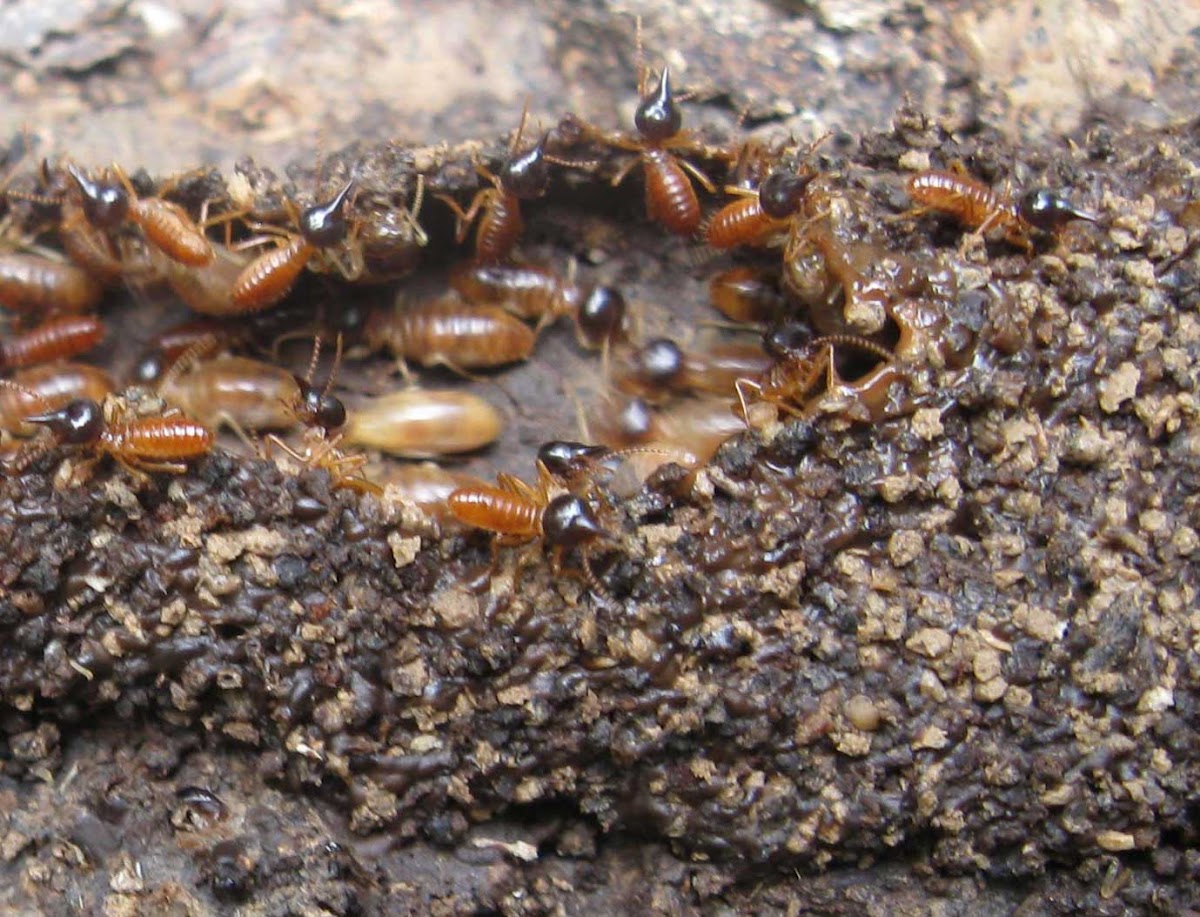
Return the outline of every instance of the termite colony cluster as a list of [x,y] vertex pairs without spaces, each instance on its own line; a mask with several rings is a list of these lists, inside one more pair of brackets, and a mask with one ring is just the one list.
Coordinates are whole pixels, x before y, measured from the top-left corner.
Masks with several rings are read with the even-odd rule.
[[[641,475],[657,462],[697,467],[731,436],[794,416],[834,423],[874,422],[911,411],[931,398],[923,373],[966,370],[974,342],[955,320],[956,274],[939,259],[922,263],[890,249],[864,217],[881,203],[836,172],[818,167],[818,143],[737,141],[715,146],[683,129],[680,101],[665,67],[654,77],[644,74],[632,132],[608,131],[569,115],[529,144],[524,118],[496,171],[474,164],[485,186],[466,204],[420,174],[384,206],[349,173],[308,206],[215,188],[211,174],[187,175],[159,184],[120,171],[45,160],[32,176],[11,168],[4,184],[6,252],[0,255],[0,296],[8,328],[0,347],[0,412],[6,473],[20,473],[64,449],[90,460],[108,455],[135,474],[178,472],[214,447],[216,428],[227,427],[255,454],[327,470],[336,485],[378,495],[387,484],[446,524],[474,526],[495,533],[495,545],[542,540],[554,556],[582,547],[578,566],[599,600],[606,596],[585,555],[607,538],[593,484],[636,458]],[[731,339],[708,349],[688,349],[665,337],[648,340],[620,288],[582,283],[575,264],[553,267],[521,260],[522,206],[545,195],[555,169],[597,176],[615,186],[640,170],[647,217],[671,234],[697,241],[697,264],[737,261],[710,278],[711,299]],[[442,367],[470,379],[532,357],[540,334],[560,318],[570,318],[580,347],[597,353],[611,392],[588,412],[583,443],[557,440],[541,447],[534,485],[502,473],[495,485],[431,463],[394,465],[379,479],[364,472],[374,451],[406,458],[440,458],[483,449],[503,427],[497,410],[471,392],[406,385],[349,411],[336,393],[339,364],[386,352],[409,379],[409,366]],[[904,233],[921,210],[941,212],[982,238],[1031,251],[1071,220],[1095,220],[1045,188],[1014,197],[970,179],[962,168],[917,170],[905,188],[913,209],[888,215],[889,232]],[[474,231],[471,257],[451,270],[448,291],[417,302],[402,292],[393,305],[370,312],[298,306],[289,295],[305,268],[359,284],[385,284],[414,272],[426,243],[421,205],[454,218],[458,243]],[[153,335],[122,385],[97,366],[72,360],[97,345],[106,331],[98,313],[110,288],[125,285],[139,298],[167,291],[198,316]],[[282,341],[305,339],[309,366],[302,375],[271,361]],[[706,214],[695,186],[716,197],[719,183],[732,200]],[[320,383],[321,355],[333,351],[332,365]]]

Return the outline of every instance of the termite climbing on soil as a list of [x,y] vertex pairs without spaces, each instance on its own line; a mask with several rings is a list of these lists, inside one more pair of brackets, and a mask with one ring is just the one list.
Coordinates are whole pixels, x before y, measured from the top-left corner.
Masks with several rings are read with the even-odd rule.
[[918,205],[914,213],[933,211],[949,215],[981,237],[998,230],[1006,241],[1029,252],[1033,249],[1032,236],[1035,230],[1051,232],[1073,219],[1095,222],[1095,217],[1070,205],[1064,198],[1046,189],[1034,189],[1015,202],[1007,192],[998,191],[967,175],[953,170],[927,170],[910,177],[906,184],[906,190],[910,198]]
[[290,290],[309,261],[322,250],[335,246],[344,241],[349,233],[349,224],[345,214],[346,204],[355,184],[352,178],[328,201],[316,204],[301,212],[298,219],[298,231],[283,233],[283,244],[254,258],[237,273],[228,292],[227,304],[222,312],[211,308],[199,310],[211,315],[248,313],[263,310],[280,301]]
[[[550,499],[544,488],[537,490],[512,475],[499,474],[496,485],[480,485],[458,488],[447,497],[447,509],[460,523],[493,532],[493,567],[496,562],[495,552],[502,546],[523,544],[540,540],[543,545],[551,549],[551,570],[556,576],[561,572],[562,555],[575,548],[584,548],[598,540],[611,538],[601,526],[588,504],[576,495],[563,494]],[[588,556],[585,550],[581,556],[584,579],[600,602],[611,605],[611,598],[592,570]]]
[[546,153],[547,134],[543,134],[533,148],[521,154],[517,153],[528,115],[527,107],[509,148],[508,156],[498,175],[477,162],[475,171],[493,187],[478,190],[465,211],[453,197],[437,194],[438,199],[448,206],[456,217],[456,241],[461,244],[478,218],[473,259],[479,263],[497,263],[507,259],[523,232],[524,224],[521,212],[521,202],[541,198],[545,193],[549,183],[548,163],[557,161]]
[[[43,427],[49,433],[49,442],[34,442],[20,451],[8,465],[10,472],[21,472],[39,456],[54,447],[79,447],[91,452],[96,459],[108,454],[133,473],[158,472],[183,473],[186,469],[186,461],[210,453],[214,443],[214,434],[206,427],[181,415],[168,415],[153,417],[127,417],[124,411],[106,401],[105,406],[89,398],[78,398],[57,409],[50,409],[24,418],[26,423]],[[9,381],[0,379],[0,387],[16,387]]]

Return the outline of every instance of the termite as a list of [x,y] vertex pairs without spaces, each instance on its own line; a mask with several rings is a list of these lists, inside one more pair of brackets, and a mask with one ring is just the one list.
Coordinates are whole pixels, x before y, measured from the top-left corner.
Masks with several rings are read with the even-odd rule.
[[71,363],[59,363],[32,367],[16,372],[9,381],[13,384],[0,386],[0,428],[22,436],[32,436],[38,428],[25,422],[26,418],[39,412],[58,409],[76,399],[87,399],[100,403],[115,389],[114,381],[105,371],[90,365]]
[[304,210],[298,217],[298,233],[288,233],[283,244],[260,255],[245,265],[234,281],[228,295],[229,308],[226,313],[207,311],[207,314],[240,314],[262,310],[276,303],[288,293],[309,261],[321,250],[337,245],[347,238],[349,227],[344,210],[355,182],[352,178],[327,202],[317,204]]
[[733,186],[726,186],[727,193],[739,195],[739,199],[729,203],[711,217],[705,227],[705,243],[713,249],[727,249],[739,246],[763,246],[786,230],[790,221],[799,212],[805,194],[816,173],[796,174],[790,171],[778,170],[769,174],[757,191],[749,191]]
[[685,351],[670,339],[658,338],[624,356],[616,372],[615,386],[628,394],[638,395],[651,402],[663,401],[675,393],[700,392],[733,395],[737,379],[760,375],[772,362],[759,345],[733,344],[720,345],[709,351]]
[[588,426],[588,434],[597,441],[615,450],[640,449],[645,452],[661,451],[667,460],[686,465],[694,465],[709,459],[725,440],[745,431],[745,423],[735,415],[728,400],[721,398],[688,399],[678,401],[666,408],[655,410],[642,398],[632,398],[618,405],[606,404],[600,413],[593,416]]
[[379,480],[385,487],[385,492],[414,504],[444,525],[449,521],[457,524],[458,520],[452,515],[447,505],[450,494],[459,489],[485,487],[490,486],[481,479],[472,475],[444,468],[432,462],[390,464]]
[[414,304],[399,300],[393,308],[375,311],[368,320],[365,333],[368,345],[373,348],[384,348],[403,361],[412,361],[427,367],[442,365],[466,376],[466,370],[497,367],[530,358],[537,337],[532,329],[499,307],[467,304],[452,295]]
[[656,90],[644,95],[635,112],[634,120],[639,139],[635,141],[616,140],[616,146],[638,152],[638,157],[621,169],[611,181],[614,186],[620,184],[635,165],[640,163],[644,174],[647,217],[677,235],[692,236],[698,231],[701,221],[700,203],[689,177],[695,178],[708,193],[715,193],[715,186],[703,173],[689,162],[670,153],[671,148],[687,143],[682,134],[682,114],[672,93],[669,67],[663,67]]
[[907,194],[918,205],[916,213],[930,210],[949,215],[981,237],[993,230],[999,230],[1007,242],[1032,252],[1031,235],[1035,229],[1053,231],[1074,218],[1094,222],[1096,218],[1073,207],[1062,198],[1046,189],[1037,189],[1023,196],[1020,202],[1015,202],[1009,194],[997,191],[970,176],[949,170],[926,170],[911,177],[906,184]]
[[[575,495],[564,494],[548,499],[544,491],[540,492],[511,475],[499,474],[496,486],[479,485],[457,489],[447,497],[447,508],[460,523],[493,532],[493,565],[498,547],[538,541],[551,549],[551,570],[556,575],[560,574],[562,557],[565,552],[610,537],[600,525],[588,504]],[[606,590],[595,575],[586,552],[581,555],[584,578],[599,600],[607,604],[611,601]]]
[[104,335],[104,326],[98,318],[91,316],[65,316],[49,320],[25,332],[0,340],[0,370],[17,368],[66,359],[89,350],[98,344]]
[[519,155],[516,151],[523,133],[528,112],[526,108],[511,143],[506,160],[498,176],[477,162],[475,168],[478,174],[493,186],[477,191],[465,212],[454,198],[444,194],[436,196],[451,209],[456,218],[456,241],[461,244],[478,216],[473,259],[481,263],[495,263],[506,259],[521,236],[524,226],[520,207],[522,200],[534,200],[544,195],[549,183],[549,162],[556,161],[545,152],[548,134],[543,134],[533,148]]
[[85,270],[75,265],[29,254],[12,253],[0,255],[0,307],[24,314],[38,313],[45,314],[77,314],[90,311],[97,307],[103,295],[103,286]]
[[304,426],[301,449],[294,449],[272,433],[265,438],[263,455],[269,458],[271,446],[277,446],[305,467],[325,470],[330,476],[333,485],[379,496],[383,488],[366,478],[363,470],[367,462],[366,455],[345,453],[341,448],[345,433],[339,431],[347,423],[347,412],[344,404],[332,391],[341,361],[343,340],[340,334],[337,339],[337,347],[332,368],[324,386],[319,388],[313,382],[320,355],[321,339],[319,335],[314,340],[312,355],[307,373],[304,377],[293,375],[295,394],[281,397],[282,406],[290,418]]
[[562,316],[572,314],[579,306],[583,298],[583,290],[574,282],[574,264],[565,278],[546,266],[528,264],[522,265],[479,263],[466,263],[452,270],[450,284],[466,301],[476,304],[496,304],[522,319],[536,321],[540,329]]
[[181,473],[186,470],[186,461],[207,454],[213,447],[214,435],[207,427],[179,415],[127,418],[122,410],[107,402],[105,408],[92,399],[82,398],[71,401],[62,407],[26,417],[25,422],[45,428],[50,435],[51,443],[36,443],[22,450],[10,465],[11,470],[20,472],[50,447],[86,447],[97,457],[109,455],[134,474],[161,472]]
[[106,231],[114,230],[127,220],[137,225],[150,243],[170,258],[182,264],[197,267],[208,264],[213,259],[213,248],[203,231],[180,205],[157,197],[139,197],[124,172],[114,165],[112,170],[118,181],[92,180],[73,164],[67,164],[67,171],[75,182],[82,197],[82,209],[87,220],[98,229]]
[[466,391],[408,388],[376,397],[360,407],[351,408],[344,433],[346,442],[403,457],[431,457],[475,451],[493,443],[504,429],[501,417],[489,403]]
[[[760,401],[798,417],[811,418],[824,407],[844,408],[849,416],[866,420],[879,420],[894,410],[892,388],[905,377],[890,350],[868,339],[852,335],[828,335],[799,342],[789,341],[787,328],[778,330],[767,337],[767,349],[776,361],[757,379],[739,379],[737,391],[741,414],[749,427],[759,426],[767,416],[761,411],[750,411],[746,394],[756,392]],[[856,353],[874,365],[859,372],[852,381],[847,381],[839,364],[839,349]]]
[[[186,355],[162,380],[158,388],[161,397],[208,427],[227,425],[236,430],[282,430],[295,425],[295,416],[290,406],[301,402],[302,396],[296,377],[285,369],[255,359],[233,356],[201,361],[187,367]],[[205,347],[200,353],[211,351],[212,347]]]
[[594,350],[603,349],[606,353],[609,346],[625,341],[628,337],[629,311],[625,297],[616,288],[601,285],[595,287],[578,304],[575,314],[576,337],[581,347]]
[[768,322],[778,318],[783,308],[783,299],[777,287],[776,281],[770,272],[762,268],[746,265],[739,265],[721,272],[713,277],[709,283],[710,298],[715,308],[731,321],[739,323],[755,323]]
[[264,309],[272,303],[247,307],[233,299],[234,289],[253,262],[244,256],[214,242],[212,260],[200,267],[193,267],[168,259],[162,265],[163,274],[172,291],[192,310],[204,315],[216,317],[235,316]]

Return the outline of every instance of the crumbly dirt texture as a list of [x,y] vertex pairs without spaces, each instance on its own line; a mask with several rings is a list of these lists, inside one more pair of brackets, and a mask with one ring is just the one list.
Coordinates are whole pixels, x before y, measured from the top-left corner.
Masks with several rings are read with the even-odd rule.
[[[864,122],[830,140],[819,163],[854,208],[863,244],[924,272],[930,346],[912,359],[902,408],[875,422],[834,406],[733,439],[695,476],[669,465],[630,498],[599,490],[593,500],[614,540],[591,555],[610,602],[534,555],[506,552],[490,580],[487,537],[446,532],[408,503],[332,488],[324,472],[293,473],[222,450],[180,475],[138,480],[116,466],[50,454],[0,486],[0,905],[17,913],[192,914],[592,913],[1183,913],[1200,906],[1197,553],[1200,549],[1200,216],[1196,202],[1200,122],[1126,126],[1100,109],[1063,144],[1022,119],[1026,99],[990,94],[961,37],[986,11],[951,5],[952,21],[915,24],[898,4],[730,5],[750,17],[707,46],[738,61],[753,60],[756,15],[841,49],[883,45],[882,57],[912,53],[896,37],[961,49],[938,64],[909,61],[951,88]],[[705,303],[707,268],[645,219],[637,181],[611,192],[606,161],[561,180],[530,213],[528,251],[561,262],[576,255],[591,278],[633,291],[653,332],[716,316]],[[911,170],[958,160],[991,185],[1052,185],[1098,216],[1024,252],[931,217],[897,220]],[[196,184],[193,205],[245,175],[261,201],[358,171],[366,200],[409,200],[416,170],[438,191],[469,193],[472,155],[502,159],[505,121],[478,142],[447,147],[365,140],[320,163],[294,155],[291,186],[248,164]],[[574,432],[563,383],[597,367],[557,328],[529,364],[499,379],[522,404],[498,448],[469,467],[529,474],[537,441]],[[560,29],[559,42],[612,22],[628,55],[627,10],[595,4]],[[730,94],[715,121],[744,106],[745,75],[715,56],[703,75]],[[175,308],[134,296],[111,312],[113,326],[132,329]],[[392,296],[319,279],[298,295],[372,304]],[[429,273],[453,257],[446,213],[430,205]],[[605,50],[551,68],[584,79]],[[378,367],[349,365],[348,383],[371,387]],[[772,91],[805,107],[796,85]],[[608,76],[628,88],[628,59]]]

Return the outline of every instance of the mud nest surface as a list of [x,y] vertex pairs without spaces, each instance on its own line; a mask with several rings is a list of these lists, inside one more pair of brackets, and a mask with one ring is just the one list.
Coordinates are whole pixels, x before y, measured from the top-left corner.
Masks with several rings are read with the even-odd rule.
[[[87,469],[57,453],[0,482],[0,859],[8,908],[120,913],[322,913],[882,911],[989,913],[1184,911],[1196,905],[1198,806],[1197,506],[1200,265],[1196,184],[1200,123],[1146,133],[1094,128],[1065,145],[1009,142],[985,129],[953,138],[916,112],[902,111],[892,131],[836,138],[820,165],[864,203],[864,239],[953,280],[944,296],[960,346],[955,358],[914,369],[909,407],[872,423],[845,411],[777,423],[730,440],[698,474],[668,465],[632,496],[595,495],[614,540],[593,558],[611,601],[599,603],[577,579],[507,556],[491,577],[486,536],[445,532],[409,503],[334,488],[325,472],[293,473],[221,450],[180,476],[134,477],[106,462]],[[645,223],[636,184],[609,193],[602,168],[558,183],[531,215],[526,252],[560,263],[575,254],[597,280],[618,279],[662,331],[711,314],[689,247]],[[894,222],[904,178],[934,155],[934,164],[958,158],[991,182],[1056,186],[1100,216],[1027,254],[1001,242],[957,247],[961,231],[941,221]],[[503,158],[502,141],[446,150],[360,145],[295,178],[309,189],[352,167],[366,190],[411,189],[416,168],[440,191],[470,191],[472,155]],[[557,388],[572,358],[569,334],[558,329],[507,386],[531,408],[513,416],[500,452],[476,465],[529,475],[529,445],[573,432]],[[298,294],[314,302],[378,302],[382,294],[314,280]],[[117,328],[135,328],[157,304],[135,298],[108,316]],[[428,262],[451,258],[448,221],[434,214]],[[242,173],[263,196],[285,189],[248,163]],[[195,202],[226,181],[206,177]]]

